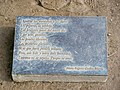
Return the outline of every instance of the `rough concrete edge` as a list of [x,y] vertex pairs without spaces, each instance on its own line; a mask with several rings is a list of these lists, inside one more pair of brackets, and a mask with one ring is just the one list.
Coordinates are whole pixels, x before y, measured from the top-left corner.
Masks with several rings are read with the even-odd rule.
[[[106,82],[108,78],[108,76],[107,75],[95,76],[90,76],[84,75],[86,76],[81,75],[83,76],[79,75],[23,75],[17,74],[19,75],[12,74],[13,81],[18,82],[34,81],[35,81],[39,82],[37,81],[42,82],[42,81],[47,82],[77,82],[75,83],[82,82]],[[83,79],[84,78],[86,79]]]

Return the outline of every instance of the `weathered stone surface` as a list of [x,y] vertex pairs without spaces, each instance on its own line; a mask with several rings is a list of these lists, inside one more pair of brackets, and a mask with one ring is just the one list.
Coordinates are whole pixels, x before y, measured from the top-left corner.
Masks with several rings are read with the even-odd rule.
[[59,10],[61,8],[70,4],[71,0],[56,0],[58,1],[54,0],[38,0],[41,2],[42,6],[43,6],[48,9]]
[[[17,17],[17,21],[15,38],[14,53],[13,66],[13,70],[12,74],[15,81],[25,81],[29,80],[38,81],[64,81],[68,82],[69,81],[73,82],[86,81],[104,81],[106,80],[107,72],[107,62],[106,31],[106,18],[104,17],[66,17],[54,16],[48,17],[50,16],[42,17],[24,17],[20,16],[22,17]],[[75,78],[74,76],[70,75],[75,75]],[[50,75],[52,74],[53,76]]]
[[40,3],[38,4],[46,9],[51,10],[56,10],[54,11],[60,10],[72,12],[87,13],[90,11],[92,11],[96,13],[100,13],[97,11],[101,11],[99,7],[103,6],[101,7],[103,7],[102,10],[104,9],[104,10],[108,9],[106,8],[107,4],[105,0],[38,0],[36,1]]

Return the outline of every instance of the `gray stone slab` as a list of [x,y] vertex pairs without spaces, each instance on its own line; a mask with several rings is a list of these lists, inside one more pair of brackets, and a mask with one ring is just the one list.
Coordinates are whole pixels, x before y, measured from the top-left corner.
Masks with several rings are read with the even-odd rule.
[[17,82],[26,81],[54,81],[75,82],[87,81],[92,82],[98,82],[96,81],[102,82],[106,81],[108,73],[107,66],[107,47],[106,42],[107,44],[106,29],[106,18],[104,17],[78,17],[56,16],[41,16],[43,17],[38,16],[34,17],[30,16],[19,16],[17,18],[15,35],[14,50],[13,62],[12,75],[14,81],[19,81]]

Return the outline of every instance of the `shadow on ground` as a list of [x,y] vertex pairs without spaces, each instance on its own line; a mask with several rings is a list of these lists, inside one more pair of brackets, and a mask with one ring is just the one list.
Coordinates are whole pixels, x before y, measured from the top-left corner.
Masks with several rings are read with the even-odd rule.
[[11,73],[12,69],[12,63],[13,57],[13,53],[14,39],[14,29],[15,31],[14,27],[0,27],[0,80],[5,81],[12,81]]

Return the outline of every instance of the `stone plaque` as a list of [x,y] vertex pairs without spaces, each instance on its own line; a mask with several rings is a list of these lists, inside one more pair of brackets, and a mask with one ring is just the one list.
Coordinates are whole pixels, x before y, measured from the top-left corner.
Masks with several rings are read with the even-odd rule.
[[97,81],[102,82],[106,81],[107,77],[107,49],[106,45],[107,41],[106,32],[106,18],[104,17],[78,17],[56,16],[34,16],[36,17],[30,16],[18,16],[17,19],[15,33],[14,51],[13,60],[12,76],[14,81],[20,82],[25,81],[56,81],[73,82],[77,82],[86,81],[95,82]]

